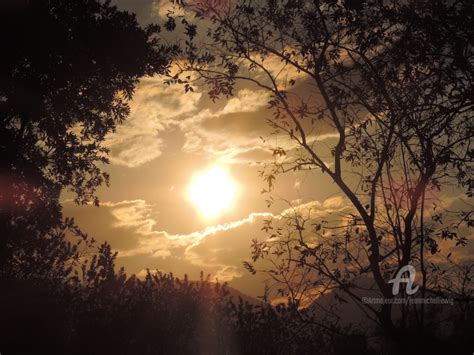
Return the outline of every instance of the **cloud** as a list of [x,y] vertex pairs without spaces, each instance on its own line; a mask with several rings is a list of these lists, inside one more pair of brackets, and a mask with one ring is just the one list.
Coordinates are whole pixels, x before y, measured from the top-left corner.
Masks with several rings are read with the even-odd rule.
[[252,156],[254,152],[258,156],[265,155],[269,157],[270,150],[263,144],[258,133],[268,126],[248,114],[257,112],[267,105],[268,97],[267,93],[261,90],[253,91],[245,88],[238,91],[235,97],[230,98],[223,107],[217,110],[213,110],[199,106],[202,95],[197,87],[194,92],[184,93],[183,87],[179,85],[165,85],[160,77],[144,78],[138,86],[130,106],[131,112],[128,119],[106,138],[105,146],[110,149],[110,159],[113,164],[134,168],[151,161],[162,155],[165,144],[164,138],[169,131],[178,128],[184,136],[185,141],[182,150],[186,153],[198,153],[225,163],[248,162],[253,161]]
[[241,112],[254,112],[267,105],[269,99],[269,95],[267,92],[262,90],[254,91],[245,88],[238,91],[237,95],[229,99],[220,114],[225,114]]
[[347,206],[347,201],[344,197],[340,196],[334,196],[325,200],[323,204],[323,208],[326,210],[335,210],[340,209],[346,206]]
[[171,255],[171,251],[163,249],[159,250],[157,250],[154,254],[153,252],[153,257],[158,257],[165,258]]
[[127,200],[115,203],[109,202],[101,203],[101,206],[110,208],[112,216],[115,216],[115,223],[113,223],[113,227],[118,228],[123,227],[136,228],[137,233],[145,235],[153,232],[153,226],[157,223],[149,217],[151,213],[152,207],[143,200],[138,199],[129,201]]
[[163,18],[166,18],[166,15],[170,12],[174,12],[180,10],[179,7],[175,6],[172,1],[158,1],[154,0],[152,8],[153,12]]
[[129,118],[117,128],[116,132],[109,135],[106,140],[105,144],[110,150],[110,158],[112,163],[129,167],[136,167],[144,164],[156,158],[162,154],[163,146],[163,140],[160,134],[178,121],[183,119],[196,111],[201,94],[197,92],[184,95],[182,87],[177,85],[166,86],[160,77],[144,78],[138,86],[130,106],[131,110]]
[[[140,200],[123,201],[114,203],[110,202],[101,203],[101,206],[109,209],[111,215],[114,217],[111,224],[112,228],[125,228],[131,230],[138,236],[136,245],[134,247],[125,249],[119,249],[118,257],[126,257],[138,255],[150,255],[157,257],[165,258],[172,255],[173,250],[192,247],[207,237],[219,234],[226,231],[237,229],[243,225],[253,223],[259,218],[273,215],[266,213],[252,213],[247,217],[236,221],[210,226],[200,231],[195,231],[188,234],[174,234],[164,231],[156,230],[157,221],[152,217],[153,207],[144,201]],[[182,256],[187,257],[187,248]],[[190,255],[188,259],[192,261],[193,257]]]
[[222,132],[199,128],[185,133],[186,140],[182,150],[187,153],[197,153],[224,164],[247,163],[253,163],[258,160],[258,156],[264,155],[267,159],[271,159],[271,152],[269,148],[262,144],[262,141],[257,137],[242,136],[234,135],[230,132]]
[[[178,129],[185,139],[181,150],[185,153],[197,154],[225,164],[250,164],[272,160],[271,147],[286,142],[289,150],[295,148],[295,142],[277,136],[269,138],[271,131],[266,119],[271,115],[267,107],[269,96],[266,91],[243,88],[237,91],[235,96],[229,99],[215,111],[205,101],[199,87],[193,92],[184,93],[184,88],[180,85],[165,85],[162,78],[158,76],[141,80],[132,99],[130,117],[114,132],[106,137],[105,146],[110,149],[110,159],[113,164],[132,168],[141,166],[161,156],[166,146],[166,139],[171,131]],[[333,138],[334,134],[319,132],[318,140],[322,141],[328,138]],[[312,142],[317,139],[310,134],[307,139]],[[265,143],[261,137],[267,137]]]
[[[290,139],[286,133],[281,132],[274,134],[275,130],[267,122],[272,117],[272,113],[267,108],[269,97],[267,92],[263,90],[252,90],[248,88],[242,88],[218,110],[213,110],[208,106],[187,119],[179,122],[179,126],[185,137],[185,142],[182,149],[186,153],[198,154],[225,164],[246,164],[267,163],[273,161],[273,148],[278,147],[285,149],[288,154],[285,158],[290,159],[294,158],[294,153],[302,147],[294,140]],[[337,140],[338,134],[330,127],[318,122],[317,129],[312,125],[311,120],[307,120],[306,135],[307,142],[315,147],[323,155],[331,156],[331,150],[327,144],[329,140]]]
[[65,215],[74,215],[77,221],[85,231],[91,233],[100,242],[107,240],[118,253],[118,258],[128,257],[138,255],[146,255],[158,258],[165,258],[169,256],[173,250],[183,248],[193,242],[198,236],[190,235],[188,240],[184,237],[178,238],[165,232],[156,229],[157,221],[153,216],[154,206],[141,199],[134,200],[125,200],[117,202],[101,202],[101,206],[98,208],[91,205],[81,206],[77,206],[70,202],[64,203],[65,209]]
[[268,95],[265,91],[259,90],[254,91],[244,88],[237,92],[235,96],[229,99],[222,108],[215,110],[205,108],[192,117],[179,123],[181,129],[185,137],[183,148],[184,153],[196,153],[226,164],[245,163],[251,163],[261,158],[268,159],[272,157],[268,144],[264,144],[259,136],[268,134],[269,129],[265,121],[261,116],[266,113],[265,108],[268,101]]
[[244,275],[247,273],[242,266],[242,261],[250,259],[252,239],[266,240],[269,235],[261,230],[264,220],[271,220],[275,228],[278,226],[288,226],[288,218],[291,218],[295,213],[311,219],[324,218],[329,218],[330,215],[334,215],[334,220],[339,219],[335,214],[340,212],[344,213],[348,207],[344,199],[337,197],[333,197],[323,202],[315,201],[311,201],[283,210],[280,214],[262,213],[253,213],[249,217],[234,224],[232,228],[222,228],[217,231],[197,240],[185,249],[184,257],[193,264],[202,268],[214,269],[215,275],[239,277],[238,274]]
[[233,280],[235,278],[239,278],[243,276],[243,272],[240,270],[235,266],[224,266],[222,269],[218,270],[215,274],[215,278],[220,282],[225,282]]
[[339,214],[347,208],[345,200],[339,197],[333,197],[323,201],[295,201],[296,206],[284,209],[279,214],[269,213],[251,213],[243,218],[210,226],[201,230],[193,230],[188,233],[172,233],[161,228],[160,214],[156,210],[157,206],[148,203],[142,199],[126,200],[115,202],[103,202],[99,208],[91,206],[76,206],[72,203],[65,203],[66,215],[70,215],[71,208],[75,209],[75,215],[79,224],[96,239],[109,241],[114,249],[118,251],[117,265],[125,267],[128,273],[137,273],[146,268],[162,270],[179,274],[197,275],[201,271],[222,282],[230,282],[231,286],[253,295],[261,294],[264,275],[251,276],[243,267],[242,262],[250,259],[252,239],[265,240],[270,236],[262,228],[264,220],[272,220],[274,226],[286,227],[293,213],[299,213],[315,219],[322,218],[332,221],[341,218]]
[[[153,0],[152,11],[154,16],[158,16],[162,19],[166,19],[168,14],[168,13],[172,13],[176,16],[184,17],[188,20],[193,20],[195,16],[193,12],[186,9],[180,6],[176,5],[179,2],[177,1],[174,2],[169,0]],[[188,5],[191,4],[189,0],[184,2]]]
[[133,231],[138,237],[135,246],[125,249],[119,249],[119,257],[127,257],[139,255],[146,255],[163,259],[172,256],[184,259],[196,266],[212,269],[223,278],[242,273],[241,262],[248,258],[251,240],[257,236],[266,237],[261,231],[261,227],[265,219],[272,219],[277,222],[281,219],[296,214],[306,215],[310,218],[317,218],[342,211],[346,208],[345,199],[334,197],[323,202],[311,201],[284,210],[278,216],[271,213],[251,213],[245,218],[227,223],[219,224],[186,234],[173,234],[155,229],[157,222],[151,217],[153,208],[143,200],[122,201],[114,203],[110,202],[103,203],[102,206],[110,209],[110,214],[114,217],[112,228],[126,228]]
[[311,201],[304,203],[299,199],[295,201],[297,204],[283,211],[280,216],[284,218],[289,217],[300,216],[304,218],[311,219],[326,217],[331,214],[335,213],[339,213],[346,212],[352,209],[352,208],[348,202],[344,197],[340,196],[335,196],[327,199],[322,203],[316,200]]
[[[277,215],[270,213],[251,213],[244,218],[227,223],[217,224],[203,229],[181,234],[175,234],[159,228],[159,214],[155,213],[155,206],[148,203],[144,199],[126,200],[115,202],[103,202],[99,208],[91,206],[76,206],[72,203],[65,203],[66,215],[70,214],[72,208],[76,209],[74,215],[78,217],[76,221],[95,237],[109,241],[114,249],[118,251],[117,265],[124,265],[129,272],[139,272],[144,269],[156,267],[167,272],[176,270],[190,274],[201,270],[222,281],[241,282],[255,288],[262,285],[251,279],[241,262],[250,258],[252,240],[256,238],[262,240],[268,238],[267,234],[261,230],[264,220],[271,219],[276,224],[285,223],[284,216],[292,211],[302,213],[310,211],[312,217],[325,215],[344,208],[344,201],[333,198],[324,202],[310,201],[283,211]],[[262,289],[258,289],[253,293],[258,294]],[[247,292],[253,292],[247,288]]]

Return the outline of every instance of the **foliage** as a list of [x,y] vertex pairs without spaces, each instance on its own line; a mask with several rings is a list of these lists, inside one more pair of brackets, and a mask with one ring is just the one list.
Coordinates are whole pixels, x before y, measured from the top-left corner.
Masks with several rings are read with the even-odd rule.
[[[0,270],[7,260],[19,259],[21,254],[41,253],[42,237],[57,228],[72,227],[74,223],[62,222],[60,194],[69,190],[76,203],[99,203],[94,191],[101,185],[109,182],[109,176],[102,169],[107,162],[107,150],[103,143],[107,134],[126,118],[129,112],[129,103],[139,78],[165,72],[168,64],[167,56],[172,50],[161,45],[158,39],[159,27],[155,25],[142,28],[137,23],[135,15],[120,11],[108,1],[39,0],[14,2],[2,6],[0,29],[2,45],[0,66]],[[28,244],[28,250],[21,249]]]
[[[44,279],[35,279],[2,281],[2,286],[0,326],[2,334],[0,345],[5,352],[37,352],[83,354],[101,354],[105,353],[124,354],[164,354],[175,353],[184,354],[215,353],[244,354],[293,354],[323,352],[330,353],[327,341],[332,337],[323,335],[314,340],[314,334],[321,326],[303,327],[296,308],[280,306],[276,307],[256,302],[252,304],[233,298],[226,285],[211,282],[201,274],[201,281],[189,281],[187,277],[181,280],[170,274],[147,271],[146,278],[127,277],[123,270],[114,273],[115,255],[108,244],[104,244],[83,267],[77,278],[66,283],[60,281],[48,282]],[[333,327],[330,334],[338,333],[338,327]],[[32,297],[29,302],[24,297]]]
[[[66,283],[62,280],[31,278],[20,280],[0,280],[0,286],[3,291],[0,297],[0,346],[5,353],[94,354],[220,354],[346,354],[350,351],[359,354],[381,353],[380,344],[360,330],[340,325],[311,308],[299,308],[295,303],[272,305],[256,301],[250,302],[235,297],[229,286],[210,282],[209,278],[202,275],[200,281],[190,281],[186,276],[180,280],[173,275],[148,270],[144,278],[127,277],[124,270],[114,271],[116,255],[107,244],[102,244],[89,261],[84,261],[81,274]],[[425,329],[433,337],[430,344],[419,342],[417,334],[407,330],[404,339],[410,339],[410,349],[403,349],[403,354],[423,350],[447,350],[453,352],[471,347],[470,339],[461,335],[468,333],[472,324],[472,306],[450,314],[450,319],[445,320],[437,308],[429,308],[429,319],[448,326],[455,325],[459,332],[451,342],[444,334],[435,336],[436,330]],[[383,345],[384,351],[393,352],[396,347]]]
[[[210,99],[232,96],[237,83],[265,91],[270,95],[269,106],[273,116],[267,120],[275,135],[288,137],[287,149],[280,146],[274,149],[275,161],[261,172],[271,191],[278,175],[290,172],[318,170],[339,188],[347,207],[338,219],[318,220],[306,210],[283,216],[283,231],[277,227],[270,231],[272,242],[254,242],[253,261],[270,260],[270,268],[265,270],[280,289],[296,298],[338,289],[343,291],[383,325],[387,334],[397,335],[390,303],[376,308],[361,301],[360,283],[369,276],[380,295],[388,299],[395,297],[388,282],[404,265],[415,264],[422,273],[421,296],[439,290],[439,272],[445,269],[450,255],[442,255],[440,245],[451,239],[457,247],[465,245],[472,221],[472,207],[468,204],[452,211],[441,199],[445,188],[449,187],[458,194],[471,194],[468,169],[473,157],[471,142],[473,135],[473,69],[474,65],[472,4],[465,1],[382,1],[243,1],[195,2],[183,8],[196,16],[195,22],[182,18],[187,39],[181,50],[187,61],[180,66],[186,85],[208,85]],[[408,309],[402,309],[401,329],[408,318]],[[424,306],[417,321],[424,327]],[[193,35],[195,27],[205,34],[204,38]],[[250,271],[255,272],[254,265],[247,264]]]

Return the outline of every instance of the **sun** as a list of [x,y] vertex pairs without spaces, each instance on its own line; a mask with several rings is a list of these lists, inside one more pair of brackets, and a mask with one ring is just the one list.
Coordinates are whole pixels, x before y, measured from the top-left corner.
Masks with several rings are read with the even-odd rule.
[[193,179],[189,187],[189,198],[199,211],[205,218],[215,218],[231,207],[235,199],[237,191],[237,186],[226,169],[219,167],[212,167],[193,178]]

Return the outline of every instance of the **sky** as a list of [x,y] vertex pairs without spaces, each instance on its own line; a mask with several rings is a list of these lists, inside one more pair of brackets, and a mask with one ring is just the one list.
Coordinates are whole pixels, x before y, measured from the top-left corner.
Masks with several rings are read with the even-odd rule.
[[[239,87],[233,99],[214,102],[208,99],[205,88],[199,88],[193,93],[184,94],[184,87],[163,85],[163,77],[142,78],[131,103],[131,114],[128,120],[107,138],[106,144],[110,149],[110,164],[104,169],[111,174],[111,186],[101,188],[98,194],[102,205],[98,208],[90,205],[78,206],[68,199],[64,198],[64,214],[74,218],[81,228],[99,242],[108,241],[118,253],[117,267],[124,266],[128,274],[143,274],[147,268],[170,272],[181,278],[186,272],[191,279],[197,279],[201,271],[250,295],[257,296],[263,293],[263,276],[253,276],[242,267],[242,261],[250,259],[252,238],[265,238],[265,233],[261,231],[263,220],[278,214],[290,207],[291,202],[298,204],[317,200],[323,203],[337,192],[329,183],[318,178],[317,174],[291,174],[279,177],[273,197],[277,200],[269,209],[265,200],[269,197],[260,193],[267,185],[259,175],[263,163],[272,159],[271,147],[274,142],[263,142],[261,138],[269,136],[270,130],[265,120],[271,114],[266,108],[268,100],[264,92],[253,88]],[[223,168],[237,187],[232,206],[214,218],[206,218],[190,199],[189,190],[195,177],[213,167]],[[135,12],[140,23],[144,24],[159,20],[169,5],[168,1],[130,0],[115,0],[118,8]]]
[[[100,207],[75,205],[70,199],[64,198],[64,214],[75,219],[81,228],[99,242],[108,241],[118,253],[117,267],[123,266],[128,274],[144,275],[146,269],[172,272],[180,278],[186,273],[192,279],[197,279],[201,271],[211,275],[211,279],[226,283],[251,296],[263,295],[265,275],[252,275],[242,267],[242,262],[250,259],[252,239],[268,238],[262,229],[264,219],[274,218],[290,209],[311,209],[321,214],[345,209],[344,200],[332,182],[320,172],[296,172],[279,176],[273,196],[276,202],[269,208],[266,201],[268,196],[260,192],[268,186],[259,175],[263,163],[273,160],[271,146],[290,148],[287,141],[278,141],[278,137],[271,138],[266,119],[272,114],[267,108],[268,98],[264,92],[255,88],[239,85],[233,98],[214,103],[207,97],[206,88],[196,88],[194,92],[184,94],[184,87],[163,85],[163,78],[153,77],[140,80],[131,104],[130,118],[106,139],[105,145],[110,149],[111,164],[104,169],[111,174],[111,187],[102,187],[98,193],[101,203]],[[232,182],[235,193],[231,206],[220,214],[211,218],[206,217],[190,197],[190,188],[200,175],[216,167],[223,170]],[[120,9],[135,12],[140,23],[160,22],[170,4],[167,0],[113,0]],[[260,137],[268,138],[264,143]]]

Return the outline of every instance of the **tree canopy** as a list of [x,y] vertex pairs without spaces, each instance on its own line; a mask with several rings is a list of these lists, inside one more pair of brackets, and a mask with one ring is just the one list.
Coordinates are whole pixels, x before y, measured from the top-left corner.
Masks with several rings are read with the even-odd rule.
[[[20,243],[20,237],[28,239],[32,249],[31,242],[54,228],[70,226],[70,222],[62,223],[60,195],[64,191],[71,191],[77,203],[99,203],[94,191],[102,184],[108,184],[109,177],[102,169],[107,162],[107,149],[103,145],[104,139],[129,113],[129,103],[139,78],[166,72],[168,63],[168,53],[173,50],[162,46],[158,40],[159,26],[140,27],[134,15],[117,9],[107,1],[38,0],[14,2],[3,6],[0,16],[2,51],[0,62],[0,231],[0,258],[3,265],[6,261],[9,252],[18,251],[11,243]],[[26,255],[33,255],[31,249]]]

